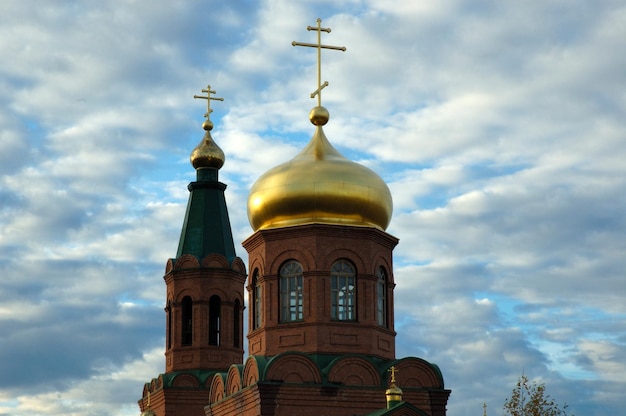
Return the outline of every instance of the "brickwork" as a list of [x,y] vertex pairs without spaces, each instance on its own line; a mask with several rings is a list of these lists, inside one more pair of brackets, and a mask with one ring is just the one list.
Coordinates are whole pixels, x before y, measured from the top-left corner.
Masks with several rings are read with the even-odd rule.
[[[226,370],[232,363],[243,363],[243,288],[245,280],[245,267],[239,258],[230,266],[223,256],[210,255],[200,264],[192,255],[182,256],[175,263],[169,261],[164,278],[167,288],[166,317],[166,372],[196,369]],[[191,314],[192,320],[191,343],[183,343],[183,301],[184,297],[190,297],[192,304]],[[210,304],[212,296],[219,297],[219,327],[218,336],[211,341],[209,334]]]
[[[403,391],[402,400],[393,414],[408,416],[445,416],[449,391],[444,388],[442,376],[437,367],[419,358],[395,359],[393,250],[398,242],[396,238],[376,228],[334,224],[308,224],[257,231],[242,244],[248,252],[250,277],[248,281],[249,313],[248,349],[251,356],[243,363],[243,302],[246,268],[239,257],[230,262],[223,255],[211,254],[200,260],[188,253],[168,262],[164,278],[166,285],[166,372],[146,386],[138,407],[145,411],[149,407],[158,416],[292,416],[334,416],[378,414],[385,409],[389,367],[394,366],[398,385]],[[296,260],[300,267],[295,273],[299,282],[297,290],[281,291],[281,266]],[[336,264],[346,264],[351,281],[338,290]],[[339,316],[337,310],[345,305],[346,294],[342,305],[337,299],[339,290],[350,293],[350,313]],[[298,312],[285,318],[285,298],[298,305]],[[219,299],[219,337],[215,332],[215,298]]]
[[[205,407],[205,416],[318,416],[322,415],[327,416],[364,415],[386,408],[385,388],[379,388],[311,385],[301,385],[282,383],[261,382],[230,397],[226,400]],[[426,414],[433,416],[445,416],[445,403],[442,414],[438,409],[431,409],[431,391],[409,391],[405,401],[412,404]],[[446,402],[450,391],[440,391],[435,394],[440,396],[440,401]]]
[[398,383],[403,385],[402,403],[407,403],[415,410],[414,414],[437,416],[445,416],[445,408],[450,391],[444,388],[442,376],[437,367],[421,359],[412,357],[389,361],[348,354],[332,356],[312,355],[295,352],[288,352],[275,357],[249,357],[244,366],[232,366],[228,373],[214,376],[209,396],[210,403],[205,409],[205,414],[214,416],[255,415],[365,415],[385,408],[389,369],[393,366]]
[[[242,243],[249,254],[249,271],[258,274],[262,289],[262,323],[260,327],[251,330],[248,336],[250,354],[272,356],[286,351],[295,350],[308,353],[327,353],[332,354],[349,352],[376,356],[387,359],[395,358],[395,338],[393,308],[393,276],[392,251],[398,240],[384,232],[374,228],[333,225],[313,224],[259,231]],[[349,261],[356,270],[356,319],[341,321],[331,318],[331,305],[330,278],[332,263],[343,259]],[[285,323],[280,321],[279,278],[279,268],[288,260],[297,260],[303,266],[303,316],[301,321]],[[386,297],[386,325],[379,325],[376,317],[377,271],[381,266],[387,273]],[[250,308],[249,321],[253,329],[253,308]],[[249,283],[248,290],[251,297],[253,287]]]
[[[158,416],[164,415],[171,416],[183,416],[204,415],[204,408],[207,403],[208,393],[206,389],[178,388],[165,388],[157,391],[150,396],[150,409]],[[139,406],[142,411],[147,409],[147,396],[139,401]]]

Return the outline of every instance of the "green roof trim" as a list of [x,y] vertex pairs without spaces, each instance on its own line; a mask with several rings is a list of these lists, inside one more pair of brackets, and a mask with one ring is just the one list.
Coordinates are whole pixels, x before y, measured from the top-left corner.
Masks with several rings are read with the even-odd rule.
[[403,361],[408,360],[416,360],[421,362],[430,367],[434,372],[437,376],[441,383],[442,388],[445,388],[445,384],[444,382],[443,375],[438,365],[430,362],[418,357],[405,357],[398,359],[394,360],[393,362],[383,369],[383,373],[382,374],[386,376],[388,370],[392,365],[396,366]]
[[176,259],[185,254],[192,254],[200,261],[209,254],[220,254],[231,262],[236,256],[231,227],[224,194],[226,185],[218,181],[218,170],[213,168],[199,168],[197,172],[197,181],[190,183],[188,187],[190,194],[177,252]]
[[[198,380],[199,385],[198,389],[207,390],[211,387],[206,385],[207,380],[212,379],[216,373],[219,373],[219,371],[211,370],[199,370],[195,369],[193,370],[186,370],[176,371],[165,373],[160,374],[158,377],[153,379],[152,382],[158,384],[159,377],[162,381],[162,385],[161,388],[172,388],[175,378],[180,375],[190,375],[194,377]],[[184,387],[185,389],[189,389],[191,387]],[[151,383],[145,383],[149,385],[153,383]]]
[[389,409],[382,409],[369,413],[363,416],[390,416],[394,414],[399,411],[404,410],[401,414],[406,414],[408,409],[408,413],[414,414],[418,416],[429,416],[428,414],[411,404],[407,402],[400,402],[394,406]]
[[250,355],[252,356],[248,357],[256,360],[259,371],[259,381],[271,381],[266,379],[267,373],[274,362],[287,355],[300,355],[309,359],[317,366],[321,373],[323,385],[333,385],[328,380],[328,376],[335,365],[346,358],[355,357],[370,362],[379,373],[381,385],[386,385],[388,377],[388,369],[399,364],[404,361],[411,360],[416,360],[431,368],[442,387],[440,388],[445,388],[442,374],[438,366],[423,359],[416,357],[405,357],[397,359],[388,360],[373,356],[362,354],[313,354],[296,351],[287,351],[274,356],[267,357]]

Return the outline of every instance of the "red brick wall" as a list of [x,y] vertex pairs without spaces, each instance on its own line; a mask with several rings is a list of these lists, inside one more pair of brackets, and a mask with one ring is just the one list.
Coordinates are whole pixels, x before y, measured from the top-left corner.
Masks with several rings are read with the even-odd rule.
[[[382,231],[368,227],[313,224],[258,231],[243,243],[249,254],[250,276],[258,269],[262,286],[263,323],[260,328],[249,331],[249,353],[256,355],[272,356],[287,351],[294,350],[310,353],[356,353],[373,355],[388,359],[395,358],[395,338],[393,308],[393,275],[392,252],[398,240]],[[357,275],[356,303],[356,321],[337,321],[330,318],[330,276],[331,264],[340,259],[347,259],[355,266]],[[303,267],[304,316],[301,322],[281,323],[279,319],[279,270],[284,261],[296,259]],[[376,297],[377,271],[380,266],[385,268],[388,277],[387,294],[387,327],[379,326],[376,321]],[[249,322],[252,329],[253,308],[249,308]],[[249,294],[253,288],[248,285]]]

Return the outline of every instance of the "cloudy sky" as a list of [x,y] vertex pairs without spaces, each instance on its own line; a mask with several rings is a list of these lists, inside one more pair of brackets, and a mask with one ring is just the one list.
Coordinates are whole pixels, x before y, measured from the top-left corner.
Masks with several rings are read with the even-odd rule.
[[187,156],[204,135],[200,126],[207,102],[191,98],[209,83],[225,101],[213,103],[214,138],[228,156],[219,178],[228,185],[227,201],[239,256],[248,261],[239,243],[251,234],[245,207],[248,188],[263,171],[292,157],[313,135],[307,112],[316,102],[308,97],[316,87],[315,50],[291,47],[291,41],[315,42],[315,33],[305,31],[319,16],[332,33],[324,35],[324,43],[347,47],[347,52],[326,51],[323,55],[324,104],[332,115],[325,134],[343,154],[376,170],[392,188],[395,212],[388,231],[401,240],[395,251],[397,355],[418,356],[438,364],[451,391],[449,416],[481,415],[486,401],[489,415],[502,415],[502,405],[521,373],[546,384],[550,395],[579,416],[621,414],[626,406],[626,57],[626,5],[623,0],[431,1],[384,0],[320,1],[259,0],[213,1],[173,0],[158,6],[149,1],[7,1],[0,2],[0,375],[0,415],[137,415],[143,383],[164,371],[164,266],[175,255],[188,195],[186,184],[196,177]]

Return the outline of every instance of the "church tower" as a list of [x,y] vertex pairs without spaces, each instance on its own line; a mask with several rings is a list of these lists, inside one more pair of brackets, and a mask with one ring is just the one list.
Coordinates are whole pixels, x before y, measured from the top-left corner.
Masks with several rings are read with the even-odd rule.
[[248,202],[248,216],[255,233],[243,243],[249,254],[249,267],[251,278],[248,285],[250,310],[249,352],[254,355],[272,356],[292,350],[313,354],[357,353],[387,359],[395,359],[395,334],[394,329],[392,251],[399,240],[384,232],[391,218],[392,201],[389,189],[380,177],[369,169],[345,158],[328,141],[322,128],[329,120],[328,110],[318,105],[310,113],[310,120],[316,127],[311,141],[295,158],[272,169],[259,178],[250,191]]
[[206,88],[207,109],[204,138],[190,156],[198,178],[189,185],[190,197],[176,258],[169,260],[166,267],[166,372],[145,386],[140,406],[145,416],[445,416],[449,391],[444,386],[443,376],[436,365],[417,357],[397,358],[395,340],[393,251],[399,240],[386,232],[393,211],[391,192],[380,176],[366,167],[345,158],[330,142],[322,128],[331,120],[328,110],[322,106],[322,90],[329,84],[321,81],[321,49],[347,50],[343,47],[323,45],[320,36],[331,31],[318,23],[306,29],[317,33],[317,43],[291,43],[317,49],[317,89],[310,95],[318,101],[308,116],[314,127],[311,141],[292,159],[273,168],[258,178],[248,194],[247,211],[253,234],[242,243],[248,253],[250,273],[247,277],[248,311],[248,357],[243,361],[242,338],[242,317],[246,271],[242,261],[236,257],[224,197],[225,185],[218,181],[218,172],[224,161],[224,155],[211,138],[210,105],[214,91]]
[[246,275],[245,266],[242,260],[236,256],[224,193],[226,185],[218,181],[218,172],[224,163],[225,155],[209,134],[213,127],[210,117],[212,100],[224,100],[210,95],[215,93],[209,85],[203,92],[208,95],[193,97],[207,100],[206,120],[203,124],[204,138],[191,153],[190,160],[198,178],[188,186],[190,194],[176,257],[167,261],[164,279],[166,284],[166,359],[165,372],[145,386],[140,406],[144,410],[148,408],[159,416],[182,415],[203,415],[208,396],[208,382],[215,373],[226,371],[233,364],[241,364],[243,360],[243,332],[244,286]]
[[248,218],[255,233],[242,244],[248,252],[251,277],[248,285],[250,310],[249,352],[254,355],[272,356],[294,350],[310,354],[360,354],[386,359],[395,359],[395,334],[394,329],[392,251],[399,240],[384,232],[391,219],[392,199],[388,187],[378,175],[369,169],[345,158],[335,149],[324,134],[323,127],[329,120],[329,113],[321,104],[322,89],[329,84],[321,82],[321,48],[345,51],[345,47],[321,45],[321,33],[331,30],[322,27],[318,18],[318,25],[307,29],[317,31],[318,44],[294,42],[294,46],[316,47],[318,51],[318,88],[310,97],[317,97],[318,105],[311,110],[309,118],[315,129],[312,139],[295,158],[272,169],[260,177],[250,191],[248,202]]
[[317,98],[317,104],[308,115],[314,129],[311,140],[294,158],[271,169],[261,176],[251,188],[247,202],[248,218],[254,233],[242,243],[249,255],[248,282],[249,356],[243,366],[232,365],[226,373],[214,376],[210,392],[210,403],[205,409],[206,416],[291,416],[399,415],[408,416],[445,416],[449,391],[444,388],[443,378],[437,366],[415,356],[397,359],[395,348],[393,250],[399,240],[386,232],[392,213],[392,199],[388,186],[375,172],[342,156],[326,137],[323,128],[331,119],[328,110],[322,106],[321,92],[329,83],[321,81],[321,49],[347,50],[342,47],[321,44],[321,34],[331,32],[317,19],[317,26],[309,26],[307,30],[317,32],[317,43],[291,43],[317,49],[318,63],[318,83],[310,98]]
[[292,350],[313,354],[357,353],[388,359],[395,358],[395,338],[393,313],[392,251],[398,240],[384,232],[391,218],[392,200],[388,187],[379,176],[367,168],[343,157],[329,142],[322,128],[329,120],[329,113],[321,104],[322,90],[329,82],[321,83],[321,48],[346,51],[346,47],[321,45],[321,32],[331,32],[317,20],[317,27],[306,28],[317,32],[317,44],[293,42],[294,46],[315,47],[318,53],[318,84],[310,98],[317,97],[318,105],[310,111],[309,119],[316,127],[311,141],[295,158],[272,169],[259,178],[250,191],[248,203],[249,221],[255,233],[243,243],[249,254],[249,263],[252,277],[248,286],[251,307],[249,341],[250,353],[271,356]]

